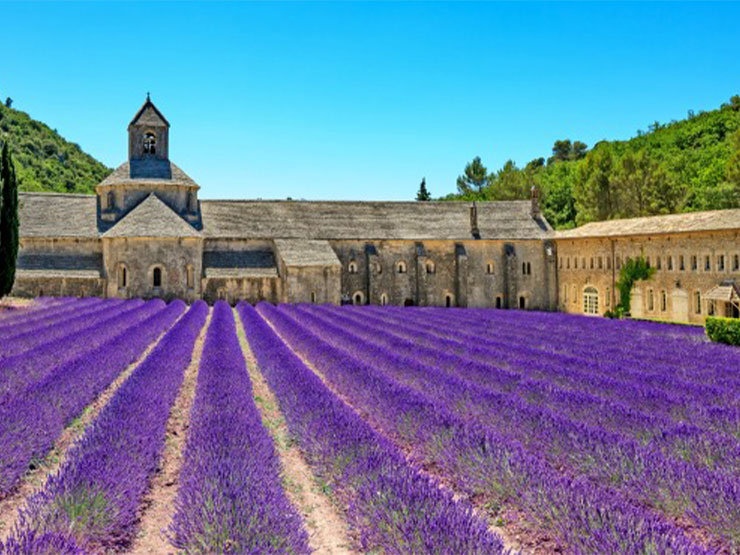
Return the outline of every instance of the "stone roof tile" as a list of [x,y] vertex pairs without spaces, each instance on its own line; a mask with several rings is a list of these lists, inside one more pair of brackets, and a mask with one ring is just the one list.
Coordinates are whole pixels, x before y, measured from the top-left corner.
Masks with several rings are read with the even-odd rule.
[[178,215],[155,195],[152,193],[111,228],[102,235],[103,238],[128,237],[151,237],[164,238],[187,237],[201,237],[200,233]]
[[[409,240],[460,240],[473,239],[470,223],[470,202],[369,202],[321,201],[232,201],[202,200],[201,205],[204,236],[209,237],[331,239],[353,239],[376,240],[392,239]],[[541,239],[551,235],[552,229],[543,218],[532,219],[530,201],[478,202],[478,226],[481,239]]]
[[620,219],[589,223],[574,229],[556,232],[555,239],[564,239],[610,237],[637,235],[650,235],[740,229],[740,209],[719,210],[624,219]]
[[20,237],[62,237],[93,238],[98,237],[97,218],[97,198],[93,195],[68,194],[56,193],[39,193],[19,192],[19,201]]
[[134,160],[133,165],[128,161],[123,163],[101,182],[98,187],[129,184],[144,184],[151,183],[159,185],[163,183],[194,187],[199,187],[184,171],[174,164],[165,160],[156,160],[152,161],[142,160]]
[[278,257],[288,266],[329,266],[340,265],[340,262],[328,241],[322,240],[288,239],[275,239],[274,242]]

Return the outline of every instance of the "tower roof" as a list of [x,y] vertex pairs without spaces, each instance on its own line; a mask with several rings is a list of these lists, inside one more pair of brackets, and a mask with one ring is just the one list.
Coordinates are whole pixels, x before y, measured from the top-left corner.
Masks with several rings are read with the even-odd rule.
[[148,93],[146,100],[129,124],[129,128],[137,124],[148,124],[152,125],[163,124],[169,128],[170,124],[154,104],[151,100]]

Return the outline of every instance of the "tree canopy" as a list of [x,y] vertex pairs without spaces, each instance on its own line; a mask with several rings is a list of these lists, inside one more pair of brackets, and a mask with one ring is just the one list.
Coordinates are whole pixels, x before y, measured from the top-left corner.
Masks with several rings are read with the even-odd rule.
[[740,95],[736,95],[718,109],[697,114],[690,111],[686,119],[665,124],[654,122],[648,126],[648,131],[638,131],[634,138],[624,141],[600,141],[589,150],[585,143],[568,139],[554,141],[550,158],[536,158],[521,168],[509,159],[500,170],[489,172],[478,156],[465,166],[464,174],[457,178],[458,192],[447,196],[444,200],[497,200],[528,199],[531,186],[536,186],[541,193],[541,204],[544,214],[554,227],[564,229],[592,221],[693,211],[740,207]]

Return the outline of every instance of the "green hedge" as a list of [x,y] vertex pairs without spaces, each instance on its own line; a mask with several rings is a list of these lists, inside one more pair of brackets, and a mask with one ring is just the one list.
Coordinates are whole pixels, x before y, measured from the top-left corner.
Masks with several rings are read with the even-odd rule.
[[707,317],[705,326],[707,335],[712,341],[731,345],[740,346],[740,319],[732,318]]

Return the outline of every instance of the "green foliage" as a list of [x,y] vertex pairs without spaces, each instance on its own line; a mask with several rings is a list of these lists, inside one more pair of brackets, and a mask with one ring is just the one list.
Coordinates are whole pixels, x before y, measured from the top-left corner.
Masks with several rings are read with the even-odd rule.
[[464,174],[457,178],[457,184],[458,192],[463,195],[467,195],[475,192],[480,193],[488,182],[488,170],[482,163],[481,158],[476,156],[471,162],[467,164],[464,170]]
[[423,178],[420,185],[416,198],[417,201],[431,201],[431,195],[426,187],[426,183],[425,178]]
[[14,164],[9,150],[9,145],[5,141],[0,158],[0,186],[1,190],[0,199],[0,298],[10,293],[15,280],[16,264],[19,245],[18,191]]
[[630,311],[631,293],[633,286],[636,281],[649,279],[655,272],[655,268],[649,267],[645,259],[642,256],[636,259],[628,258],[622,266],[616,286],[619,292],[619,302],[616,308],[616,316],[620,317]]
[[715,342],[724,343],[729,345],[740,346],[740,319],[715,317],[710,316],[706,318],[705,327],[706,333],[710,340]]
[[46,191],[93,194],[95,186],[107,176],[111,170],[81,150],[78,145],[67,141],[56,132],[44,124],[33,119],[23,112],[0,104],[0,142],[9,142],[16,167],[19,189],[23,191]]
[[600,141],[589,151],[584,143],[567,139],[556,141],[546,165],[540,157],[519,169],[513,161],[507,161],[503,168],[484,177],[481,172],[485,167],[478,157],[467,165],[465,175],[458,178],[458,193],[446,196],[444,200],[485,200],[528,199],[532,184],[539,189],[543,214],[557,230],[599,220],[740,207],[740,95],[735,95],[719,109],[695,114],[690,111],[687,119],[667,124],[651,123],[647,132],[640,131],[628,141]]

